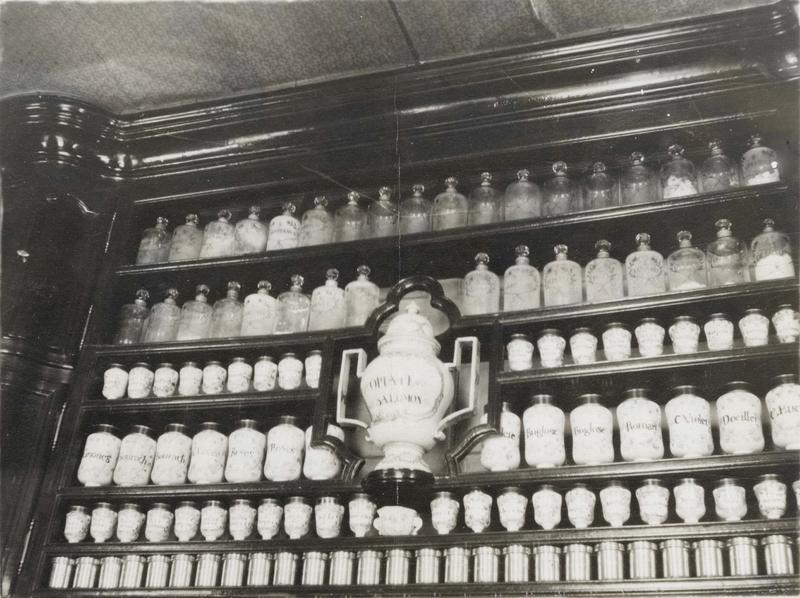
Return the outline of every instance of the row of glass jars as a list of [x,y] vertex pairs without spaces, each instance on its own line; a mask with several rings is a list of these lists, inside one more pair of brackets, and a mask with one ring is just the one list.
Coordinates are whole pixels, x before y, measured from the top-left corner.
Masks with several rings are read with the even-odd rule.
[[672,539],[656,542],[639,540],[626,543],[607,541],[595,544],[535,545],[510,544],[502,547],[494,546],[435,548],[374,550],[294,553],[290,552],[218,553],[109,557],[53,557],[47,587],[55,589],[161,588],[311,585],[392,585],[448,583],[488,583],[616,581],[626,579],[656,579],[717,578],[725,576],[794,575],[793,541],[785,534],[760,537],[738,536],[726,540],[705,539],[692,542],[682,539]]
[[[723,454],[751,454],[763,451],[765,444],[762,416],[762,402],[745,381],[734,381],[726,384],[726,391],[715,401],[713,413],[711,403],[700,395],[697,387],[690,385],[676,386],[664,408],[651,399],[648,389],[636,388],[623,392],[624,400],[613,410],[603,405],[599,394],[589,393],[577,397],[580,405],[569,412],[569,421],[572,449],[572,462],[577,465],[595,465],[613,462],[615,457],[614,437],[615,421],[619,436],[619,453],[624,461],[644,461],[660,459],[666,455],[661,422],[666,419],[670,456],[678,458],[696,458],[712,455],[715,449],[712,424],[718,428],[720,449]],[[521,461],[521,440],[525,464],[538,468],[557,467],[566,464],[565,432],[567,417],[550,394],[535,394],[520,418],[507,402],[503,402],[498,433],[483,441],[480,458],[481,465],[491,471],[504,471],[518,468]],[[777,376],[775,385],[766,395],[764,400],[774,448],[793,450],[800,449],[800,386],[794,373]]]
[[137,290],[133,303],[124,305],[120,311],[116,334],[113,340],[115,344],[151,343],[245,336],[259,336],[341,328],[347,326],[361,326],[380,302],[380,288],[369,280],[370,268],[362,265],[357,268],[357,279],[340,288],[337,283],[339,272],[334,269],[328,269],[326,283],[314,289],[310,297],[302,292],[304,278],[299,275],[291,276],[291,289],[274,298],[269,293],[271,286],[268,281],[259,281],[257,291],[245,297],[243,302],[239,300],[240,284],[229,281],[225,297],[210,305],[207,298],[210,288],[203,284],[197,286],[195,298],[177,306],[178,290],[169,288],[163,301],[148,308],[149,293],[144,289]]
[[582,269],[578,263],[568,259],[568,245],[555,245],[555,259],[544,266],[541,274],[530,262],[528,246],[516,246],[516,262],[506,270],[502,280],[489,269],[489,255],[480,252],[475,256],[476,268],[464,277],[460,309],[465,316],[502,311],[512,311],[573,304],[585,302],[592,303],[659,294],[668,291],[683,291],[791,277],[795,275],[791,245],[788,236],[775,230],[772,220],[765,220],[764,232],[753,240],[751,251],[731,234],[731,223],[727,220],[717,220],[717,240],[709,244],[705,252],[693,246],[690,232],[678,232],[679,247],[666,258],[651,247],[651,236],[645,232],[636,235],[637,248],[622,263],[610,255],[611,244],[603,239],[596,243],[597,256]]
[[181,396],[213,395],[225,393],[243,393],[252,390],[262,392],[276,389],[291,390],[299,388],[302,384],[305,368],[305,383],[310,388],[318,388],[322,357],[321,350],[311,350],[302,362],[295,353],[283,353],[277,365],[271,356],[260,356],[254,365],[250,365],[244,357],[234,357],[226,369],[220,361],[209,361],[201,369],[197,362],[187,361],[177,371],[171,363],[159,363],[154,372],[149,364],[142,362],[134,363],[129,371],[120,363],[111,363],[104,373],[101,393],[106,399],[114,400],[126,397],[130,399],[141,399],[153,395],[159,398],[168,398],[176,395]]
[[[618,480],[610,480],[597,494],[583,483],[574,483],[566,493],[551,484],[542,484],[532,493],[530,501],[533,523],[542,529],[551,530],[563,524],[562,512],[565,504],[568,523],[579,530],[594,525],[598,493],[603,521],[613,527],[621,527],[631,519],[632,492],[627,484]],[[705,489],[711,483],[693,478],[685,478],[670,484],[654,477],[640,481],[635,490],[639,518],[645,525],[661,525],[670,518],[670,485],[674,496],[673,513],[686,524],[696,524],[707,515]],[[475,533],[481,533],[493,527],[494,502],[500,526],[507,531],[514,532],[528,527],[528,495],[519,487],[508,487],[500,490],[495,496],[480,488],[475,488],[462,497],[465,526]],[[748,508],[746,485],[735,478],[722,478],[713,483],[714,512],[718,519],[726,521],[739,521],[747,516]],[[787,511],[787,486],[776,474],[763,474],[752,485],[760,517],[767,519],[780,519]],[[438,492],[431,503],[431,523],[439,535],[448,534],[457,528],[460,505],[455,495],[449,492]],[[796,501],[800,499],[800,479],[792,483]]]
[[[248,217],[231,224],[231,211],[223,210],[201,231],[197,214],[186,215],[186,222],[169,234],[167,218],[159,217],[154,227],[144,230],[135,262],[141,264],[215,258],[329,243],[441,230],[513,220],[556,216],[572,212],[690,196],[702,192],[722,191],[740,186],[740,177],[736,164],[724,155],[720,142],[715,140],[709,144],[710,154],[698,173],[680,145],[673,145],[668,148],[669,157],[657,177],[641,153],[634,151],[618,182],[602,162],[595,162],[580,183],[569,176],[567,163],[559,161],[552,165],[554,176],[540,187],[530,179],[528,170],[517,171],[517,179],[503,192],[493,186],[491,172],[481,172],[481,184],[466,197],[456,190],[458,181],[450,176],[445,181],[446,189],[431,202],[424,197],[424,185],[414,185],[410,196],[397,206],[391,201],[392,190],[382,186],[366,211],[360,207],[360,193],[350,191],[346,203],[333,215],[327,211],[327,198],[316,196],[313,208],[305,212],[300,220],[295,217],[296,205],[292,202],[283,203],[283,213],[271,219],[268,225],[260,221],[260,206],[252,206]],[[742,181],[747,186],[780,181],[780,174],[775,152],[761,145],[761,138],[753,135],[750,148],[742,157]]]
[[[82,485],[92,487],[109,486],[113,483],[120,486],[142,486],[151,482],[156,485],[207,484],[226,482],[236,483],[259,482],[263,478],[275,482],[295,481],[304,476],[309,479],[333,479],[341,471],[341,462],[335,451],[326,446],[311,446],[312,426],[302,431],[295,416],[280,416],[280,422],[264,434],[255,419],[240,419],[227,437],[219,423],[213,422],[202,423],[198,432],[192,437],[187,427],[179,423],[168,424],[156,441],[154,431],[147,426],[135,425],[122,439],[114,425],[98,424],[87,437],[76,477]],[[344,441],[343,430],[329,423],[326,434]]]
[[[700,351],[701,330],[705,333],[706,349],[714,351],[733,349],[735,327],[730,317],[723,313],[714,313],[709,316],[701,329],[695,318],[688,316],[679,316],[673,319],[672,325],[666,330],[655,318],[642,318],[632,333],[622,322],[611,322],[606,325],[602,335],[602,358],[608,361],[619,361],[631,358],[633,354],[632,342],[635,337],[639,355],[643,357],[656,357],[664,354],[664,342],[668,333],[673,354],[690,354]],[[565,350],[568,344],[572,363],[582,365],[595,363],[598,359],[598,339],[590,327],[579,327],[571,333],[568,343],[558,329],[548,328],[539,332],[535,346],[528,334],[513,333],[507,345],[508,368],[511,372],[531,369],[534,365],[535,347],[539,352],[539,365],[544,368],[560,367],[564,364]],[[745,347],[763,346],[769,344],[770,320],[759,308],[747,309],[737,323]],[[800,337],[800,314],[789,304],[778,306],[771,319],[779,342],[785,343],[797,342]]]

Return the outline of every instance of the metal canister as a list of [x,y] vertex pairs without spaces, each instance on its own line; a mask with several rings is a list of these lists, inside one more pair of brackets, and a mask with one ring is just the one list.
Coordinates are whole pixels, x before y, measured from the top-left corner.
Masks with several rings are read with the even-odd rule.
[[299,557],[297,554],[289,552],[278,552],[275,558],[275,565],[273,585],[281,586],[294,585],[297,575],[297,566]]
[[190,587],[191,583],[195,559],[194,555],[184,554],[177,554],[172,557],[172,564],[170,572],[169,587],[175,588]]
[[83,589],[94,588],[100,564],[99,559],[88,556],[76,558],[75,574],[72,585],[73,588],[79,588]]
[[355,559],[355,553],[348,551],[335,551],[330,554],[330,562],[328,583],[331,585],[349,585],[353,583],[353,574]]
[[565,563],[565,581],[589,581],[591,578],[591,555],[593,550],[591,546],[584,544],[570,544],[564,547]]
[[385,583],[388,585],[404,585],[409,583],[409,579],[410,563],[412,555],[411,550],[399,549],[391,549],[386,551],[386,578]]
[[121,557],[109,556],[101,559],[100,571],[98,581],[98,588],[105,589],[116,589],[119,583],[122,565]]
[[316,551],[303,552],[303,564],[301,578],[301,585],[323,585],[325,581],[326,563],[328,559],[327,553]]
[[469,581],[470,562],[470,551],[466,548],[455,546],[446,550],[445,557],[445,583],[465,583]]
[[145,562],[144,556],[132,554],[134,555],[127,555],[123,558],[122,569],[120,579],[119,588],[136,588],[141,587]]
[[504,560],[504,582],[529,582],[530,560],[531,551],[528,547],[518,544],[514,544],[505,547],[503,550]]
[[65,589],[69,587],[75,563],[73,558],[62,556],[58,556],[51,559],[51,565],[50,574],[48,582],[48,587],[54,589]]
[[416,566],[415,581],[419,584],[425,584],[440,583],[441,579],[440,574],[440,567],[442,552],[439,550],[431,548],[423,548],[416,551]]
[[792,559],[792,541],[788,536],[782,535],[771,535],[760,540],[763,547],[767,575],[793,575],[795,571],[794,563]]
[[227,553],[224,557],[220,582],[220,586],[225,587],[238,587],[243,585],[246,559],[246,555],[242,553]]
[[729,539],[727,543],[730,572],[730,576],[753,576],[758,575],[758,555],[757,551],[758,541],[754,538],[742,536]]
[[695,566],[695,573],[696,577],[716,577],[724,575],[723,556],[723,544],[721,541],[712,539],[704,539],[693,543]]
[[596,558],[597,564],[597,579],[602,581],[609,580],[620,580],[624,578],[624,561],[625,547],[623,543],[612,541],[606,541],[595,545]]
[[381,551],[373,550],[363,550],[358,552],[358,557],[357,576],[356,583],[359,585],[376,585],[381,583],[381,569],[383,554]]
[[690,577],[690,546],[689,542],[679,539],[671,539],[661,542],[660,547],[661,551],[663,578],[681,578]]
[[195,573],[194,587],[212,587],[216,586],[219,572],[219,567],[221,558],[219,554],[211,553],[204,553],[197,556],[197,565]]
[[481,546],[475,548],[473,551],[474,568],[473,566],[473,581],[477,583],[486,582],[497,582],[499,579],[499,569],[501,549],[491,546]]
[[629,579],[654,579],[657,575],[657,560],[656,556],[657,546],[656,542],[644,541],[635,541],[629,543],[627,547],[629,558]]
[[560,581],[560,560],[561,550],[559,547],[548,545],[535,546],[532,551],[534,558],[534,581]]
[[167,585],[170,567],[171,557],[166,555],[152,555],[147,558],[147,567],[145,579],[145,588],[165,588]]
[[272,566],[274,558],[270,553],[259,552],[249,554],[249,561],[247,577],[247,586],[264,586],[269,585],[272,571]]

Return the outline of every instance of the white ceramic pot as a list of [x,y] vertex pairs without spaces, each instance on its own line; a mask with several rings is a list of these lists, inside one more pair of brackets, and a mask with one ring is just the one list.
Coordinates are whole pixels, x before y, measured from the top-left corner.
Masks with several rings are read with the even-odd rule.
[[372,524],[381,536],[399,536],[416,535],[419,530],[422,526],[422,520],[414,509],[401,506],[384,506],[377,510],[378,516]]
[[488,494],[478,489],[474,489],[465,495],[463,498],[465,521],[466,525],[475,533],[480,533],[489,527],[491,523],[491,513],[492,497]]

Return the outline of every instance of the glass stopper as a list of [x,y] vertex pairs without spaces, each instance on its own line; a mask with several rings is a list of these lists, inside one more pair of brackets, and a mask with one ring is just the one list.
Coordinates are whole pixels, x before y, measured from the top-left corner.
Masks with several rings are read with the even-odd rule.
[[320,207],[321,205],[321,209],[325,209],[326,208],[328,203],[327,199],[325,195],[319,195],[314,198],[314,203],[315,207]]
[[762,221],[762,222],[764,226],[764,232],[772,232],[774,229],[774,225],[775,223],[773,219],[767,218]]
[[379,196],[380,201],[388,201],[391,199],[392,191],[390,187],[383,186],[378,190]]
[[631,153],[630,157],[630,161],[632,165],[637,166],[643,164],[645,159],[644,155],[640,152],[636,151]]
[[187,214],[185,218],[186,224],[193,225],[197,225],[199,222],[199,218],[197,214],[192,213],[188,214]]
[[296,208],[293,202],[286,202],[282,204],[283,213],[288,215],[292,215],[295,212]]
[[258,219],[261,209],[259,206],[253,205],[254,206],[250,206],[249,211],[250,216],[254,216],[254,219]]
[[603,162],[597,161],[599,162],[595,162],[592,166],[592,169],[593,173],[602,173],[606,171],[606,166]]
[[490,260],[489,255],[483,252],[479,252],[475,257],[475,261],[477,265],[484,265],[484,266],[488,264]]
[[219,211],[217,215],[219,220],[221,221],[225,221],[225,222],[229,221],[232,216],[231,212],[228,209],[224,209]]
[[239,291],[241,287],[239,283],[234,281],[230,281],[227,286],[228,292],[230,294],[238,294]]
[[518,245],[515,249],[515,253],[518,258],[526,258],[530,255],[530,251],[528,246],[524,245]]
[[491,183],[493,178],[491,173],[487,172],[482,172],[480,176],[481,178],[482,183],[481,184],[485,186],[489,186]]
[[304,277],[298,274],[296,274],[291,276],[291,290],[296,291],[301,290],[304,283]]
[[730,221],[726,219],[720,219],[715,222],[715,226],[717,229],[717,236],[731,236],[731,229],[732,225]]
[[210,292],[210,288],[206,285],[205,284],[201,284],[196,287],[196,294],[198,299],[201,297],[205,298]]
[[717,155],[723,153],[722,144],[719,139],[713,139],[709,141],[708,146],[712,154]]
[[763,140],[762,136],[758,133],[753,133],[749,138],[748,143],[750,147],[756,147],[761,146]]
[[368,278],[371,273],[371,269],[366,265],[361,265],[357,267],[357,273],[360,279],[368,279]]
[[563,244],[559,244],[555,246],[554,247],[554,253],[555,253],[557,257],[562,256],[566,256],[568,251],[568,246]]
[[568,168],[566,162],[562,161],[556,161],[552,166],[553,172],[558,176],[566,176]]
[[600,254],[605,254],[607,257],[610,252],[611,244],[608,240],[602,239],[595,242],[595,247],[596,251]]
[[149,292],[145,289],[141,288],[136,291],[135,295],[136,299],[140,301],[145,302],[149,299]]
[[412,191],[415,196],[420,196],[424,193],[425,189],[424,185],[420,184],[416,184],[412,186]]
[[454,190],[457,185],[458,185],[458,180],[454,177],[447,177],[445,180],[445,185],[447,186],[448,190]]
[[651,238],[650,234],[646,233],[638,233],[635,238],[637,244],[641,247],[649,248],[650,242],[651,242]]
[[682,157],[683,153],[684,153],[684,149],[681,145],[677,144],[673,144],[668,147],[668,153],[673,159],[677,158]]
[[326,271],[326,276],[327,280],[330,280],[334,281],[338,280],[339,275],[339,271],[335,268],[331,268]]
[[527,181],[530,175],[530,172],[526,169],[522,169],[518,171],[517,171],[516,175],[518,180],[521,181]]
[[348,199],[348,203],[357,205],[358,201],[360,197],[359,193],[355,192],[356,191],[352,191],[347,194]]
[[165,297],[165,301],[170,300],[173,302],[178,298],[179,294],[178,290],[174,288],[169,288],[166,293]]
[[677,239],[681,247],[691,247],[692,234],[688,231],[682,230],[677,233]]
[[167,218],[165,217],[157,217],[156,222],[156,226],[159,228],[165,228],[168,226],[169,222]]
[[272,287],[271,283],[266,280],[262,280],[258,282],[257,287],[259,291],[264,291],[264,293],[268,294]]

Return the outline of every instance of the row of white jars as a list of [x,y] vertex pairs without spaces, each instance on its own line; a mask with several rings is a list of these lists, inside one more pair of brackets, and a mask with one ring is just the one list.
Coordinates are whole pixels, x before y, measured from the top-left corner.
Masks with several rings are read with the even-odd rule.
[[[77,474],[78,481],[85,486],[107,486],[113,483],[122,486],[142,486],[151,481],[155,485],[199,484],[256,482],[262,480],[262,473],[267,480],[278,482],[298,480],[303,475],[309,479],[332,479],[340,473],[341,463],[335,452],[327,446],[311,447],[312,427],[308,427],[305,432],[297,426],[297,417],[281,416],[280,423],[272,427],[266,435],[260,431],[258,421],[251,419],[239,420],[230,435],[226,436],[217,422],[204,422],[193,438],[184,424],[169,424],[156,441],[152,428],[136,425],[122,440],[114,426],[99,423],[87,438]],[[337,426],[328,424],[327,434],[343,440],[343,431]]]
[[286,551],[277,553],[215,553],[142,556],[138,555],[72,558],[60,556],[52,558],[48,587],[52,589],[78,588],[82,589],[219,587],[309,585],[313,586],[376,585],[383,583],[389,585],[452,583],[489,583],[614,581],[626,579],[678,579],[732,576],[793,575],[795,570],[792,540],[783,534],[759,538],[740,536],[725,540],[708,539],[691,542],[679,538],[656,542],[638,540],[626,544],[609,540],[596,544],[569,544],[565,546],[512,544],[503,546],[453,547],[444,549],[422,548],[413,551],[401,548],[388,549],[385,553],[376,550],[320,552],[308,551],[300,555]]
[[[647,389],[628,389],[624,394],[625,399],[613,410],[601,404],[599,394],[586,394],[579,397],[581,404],[569,413],[569,430],[572,440],[572,462],[577,465],[593,465],[613,462],[615,457],[614,436],[615,418],[619,435],[619,452],[624,461],[643,461],[660,459],[666,456],[661,422],[666,420],[671,457],[692,458],[711,455],[715,448],[711,426],[715,424],[719,432],[720,451],[724,454],[749,454],[761,452],[765,445],[762,417],[762,401],[750,391],[746,382],[729,382],[725,391],[715,402],[713,410],[710,402],[698,394],[696,387],[688,385],[674,387],[672,399],[663,407],[649,398]],[[565,441],[566,415],[555,403],[552,395],[536,394],[521,418],[512,411],[509,403],[503,403],[498,434],[485,440],[481,449],[480,464],[489,471],[504,471],[519,468],[521,461],[520,441],[523,440],[525,464],[539,468],[563,466],[567,459]],[[800,386],[792,373],[777,377],[775,386],[764,396],[773,445],[777,448],[793,450],[800,449]]]
[[[137,503],[123,503],[117,511],[110,503],[99,502],[91,510],[81,505],[72,505],[65,514],[64,536],[68,543],[79,543],[90,537],[96,544],[115,538],[121,542],[137,542],[143,537],[150,542],[167,542],[174,536],[180,542],[190,541],[200,536],[207,541],[216,541],[224,537],[227,528],[231,540],[241,541],[252,537],[257,533],[263,541],[279,536],[281,528],[289,539],[299,539],[309,534],[313,524],[317,536],[321,538],[334,538],[340,535],[346,508],[336,496],[319,497],[313,507],[310,501],[300,496],[292,496],[283,501],[275,498],[264,498],[257,503],[248,499],[235,499],[227,506],[220,500],[207,500],[201,504],[194,501],[180,501],[173,510],[167,503],[152,503],[145,514]],[[371,530],[377,507],[368,495],[359,493],[352,496],[348,503],[348,526],[355,536],[362,537]]]
[[[673,354],[690,354],[700,351],[701,328],[692,316],[678,316],[667,331],[655,318],[643,318],[634,329],[633,334],[621,321],[607,324],[601,336],[604,360],[619,361],[632,357],[634,337],[641,357],[656,357],[664,354],[664,342],[668,333]],[[534,364],[533,356],[538,348],[540,366],[544,368],[559,367],[564,364],[565,351],[568,343],[573,364],[594,364],[598,359],[599,339],[590,328],[583,327],[573,330],[568,342],[556,328],[543,329],[538,335],[535,347],[529,336],[523,333],[512,334],[507,345],[508,367],[509,371],[519,371],[532,368]],[[734,324],[726,314],[716,313],[710,316],[702,328],[708,350],[728,350],[734,347]],[[769,319],[758,309],[748,309],[738,323],[743,344],[747,347],[763,346],[769,343]],[[800,336],[800,321],[797,313],[790,305],[782,305],[773,315],[772,320],[779,342],[783,343],[796,342]]]
[[[533,522],[544,530],[554,529],[562,523],[562,513],[565,504],[567,519],[572,526],[579,529],[590,527],[595,523],[595,515],[598,493],[603,520],[612,527],[622,527],[631,517],[632,495],[637,499],[639,519],[647,525],[659,525],[670,519],[670,486],[661,480],[652,478],[641,481],[633,493],[625,483],[615,480],[608,482],[597,494],[582,483],[574,484],[564,495],[553,485],[543,484],[533,492],[530,500],[520,487],[506,487],[495,496],[477,487],[462,497],[465,526],[477,534],[491,528],[495,502],[499,524],[507,531],[517,531],[528,526],[528,505],[530,501]],[[695,524],[707,515],[704,484],[710,487],[710,482],[685,478],[672,483],[673,513],[685,523]],[[713,483],[714,512],[719,519],[727,521],[739,521],[747,515],[748,509],[745,484],[733,478],[724,478]],[[787,486],[776,474],[766,474],[759,477],[753,487],[760,516],[767,519],[780,519],[787,510]],[[438,492],[431,501],[431,523],[439,535],[449,534],[457,527],[460,505],[454,494],[447,492]],[[800,502],[800,479],[792,483],[796,502]]]
[[208,361],[202,369],[197,362],[187,361],[177,371],[172,363],[159,363],[154,372],[148,363],[142,362],[135,363],[128,372],[123,364],[113,363],[104,371],[102,393],[106,399],[113,400],[124,398],[141,399],[153,395],[159,398],[168,398],[174,396],[196,396],[202,394],[242,393],[252,390],[262,392],[276,389],[291,390],[299,388],[302,384],[305,363],[305,383],[310,388],[318,388],[322,357],[321,350],[312,350],[302,362],[295,353],[284,353],[277,365],[271,356],[260,356],[254,365],[249,364],[244,357],[235,357],[226,368],[220,361]]

